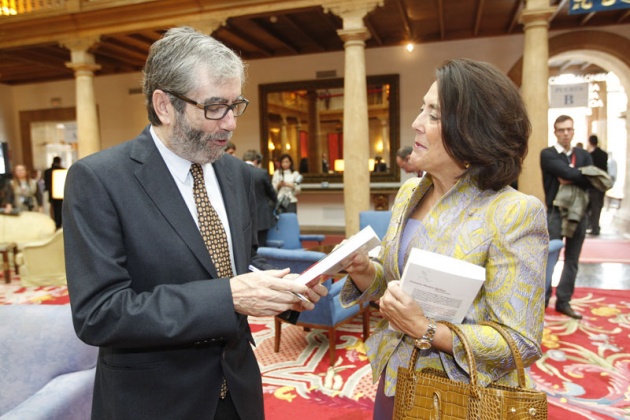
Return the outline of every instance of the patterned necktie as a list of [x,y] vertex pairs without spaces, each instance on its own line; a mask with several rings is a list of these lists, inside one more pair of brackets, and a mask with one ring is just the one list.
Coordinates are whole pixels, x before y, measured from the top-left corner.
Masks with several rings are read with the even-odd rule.
[[227,235],[216,211],[210,203],[205,185],[202,167],[199,164],[193,163],[190,170],[194,180],[193,193],[198,213],[198,220],[200,232],[216,268],[220,278],[231,278],[233,275],[231,265]]
[[[193,163],[190,170],[194,180],[193,193],[198,213],[198,219],[199,227],[202,237],[215,266],[219,277],[224,278],[231,278],[233,275],[226,232],[216,211],[210,203],[205,185],[203,170],[199,164]],[[226,379],[222,378],[220,389],[220,398],[225,400],[228,390]]]

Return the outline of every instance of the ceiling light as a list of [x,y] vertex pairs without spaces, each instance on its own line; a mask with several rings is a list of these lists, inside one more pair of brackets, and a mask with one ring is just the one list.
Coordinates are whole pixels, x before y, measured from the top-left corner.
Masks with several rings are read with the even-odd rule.
[[414,48],[414,44],[411,42],[409,42],[408,44],[407,42],[406,49],[409,53],[413,52]]

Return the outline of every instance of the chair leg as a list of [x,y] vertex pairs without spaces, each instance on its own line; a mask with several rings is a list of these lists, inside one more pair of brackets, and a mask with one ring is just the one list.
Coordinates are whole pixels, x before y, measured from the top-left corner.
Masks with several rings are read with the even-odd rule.
[[274,348],[274,352],[279,352],[281,337],[281,322],[278,318],[274,317],[275,325],[275,331]]
[[336,357],[336,332],[334,328],[329,328],[328,330],[329,346],[329,352],[330,366],[334,366]]

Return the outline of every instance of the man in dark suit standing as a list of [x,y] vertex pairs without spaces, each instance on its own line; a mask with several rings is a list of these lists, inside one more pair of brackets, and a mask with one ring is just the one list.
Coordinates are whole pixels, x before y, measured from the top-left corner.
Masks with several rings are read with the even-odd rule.
[[254,180],[257,206],[258,223],[257,227],[258,233],[258,242],[259,246],[266,246],[268,230],[276,224],[276,219],[273,212],[277,202],[277,194],[272,185],[270,177],[268,172],[260,167],[262,160],[262,155],[255,150],[247,150],[243,156],[243,161],[251,166]]
[[[588,227],[591,235],[600,235],[600,217],[604,202],[605,192],[599,190],[595,188],[589,188],[589,196]],[[595,135],[590,135],[588,141],[588,145],[587,149],[590,153],[594,165],[608,174],[608,153],[600,148],[598,145],[598,137]]]
[[170,29],[163,38],[152,45],[144,70],[144,91],[151,125],[133,140],[84,158],[71,166],[67,177],[64,204],[64,235],[68,284],[75,328],[80,339],[100,348],[96,371],[92,419],[264,419],[261,374],[252,349],[254,343],[246,316],[273,316],[289,309],[312,309],[312,303],[304,303],[290,292],[305,293],[315,303],[326,292],[322,285],[311,289],[285,278],[287,269],[249,273],[250,264],[265,269],[267,263],[256,255],[256,214],[254,181],[251,170],[242,161],[223,152],[248,102],[241,94],[245,66],[237,55],[219,42],[188,27]]
[[[549,239],[562,239],[562,218],[560,210],[554,203],[561,184],[572,184],[584,191],[584,195],[590,184],[586,177],[582,175],[578,168],[592,164],[591,156],[587,151],[576,147],[570,147],[574,134],[574,122],[572,118],[566,115],[560,115],[554,123],[554,133],[557,139],[556,144],[541,151],[540,160],[547,211],[549,235]],[[561,278],[556,290],[556,311],[576,319],[581,319],[582,315],[574,311],[570,304],[571,298],[574,290],[579,258],[585,237],[586,225],[586,212],[582,217],[572,237],[565,237],[565,258]],[[552,292],[550,283],[546,292],[546,306],[548,305]]]
[[63,199],[53,198],[53,186],[52,182],[53,176],[53,172],[58,169],[64,169],[61,162],[61,158],[59,156],[55,156],[52,162],[51,167],[44,171],[44,178],[45,190],[48,191],[48,200],[50,204],[50,212],[51,216],[55,221],[57,229],[62,228],[62,211]]

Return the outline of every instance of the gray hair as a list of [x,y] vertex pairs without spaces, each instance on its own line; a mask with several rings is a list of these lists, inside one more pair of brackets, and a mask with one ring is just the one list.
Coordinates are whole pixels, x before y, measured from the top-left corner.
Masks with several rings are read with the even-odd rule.
[[[190,27],[185,26],[173,28],[167,31],[162,39],[158,40],[152,45],[144,68],[143,91],[145,97],[149,121],[157,127],[162,123],[155,112],[152,101],[153,92],[157,89],[167,90],[183,95],[197,87],[196,70],[202,67],[213,83],[220,85],[228,81],[240,79],[243,84],[245,80],[245,64],[233,51],[217,40]],[[183,101],[172,101],[177,112],[181,113],[186,105]]]

